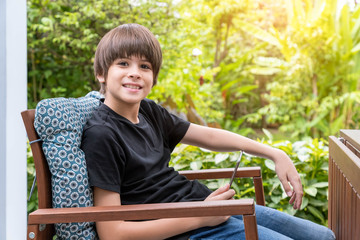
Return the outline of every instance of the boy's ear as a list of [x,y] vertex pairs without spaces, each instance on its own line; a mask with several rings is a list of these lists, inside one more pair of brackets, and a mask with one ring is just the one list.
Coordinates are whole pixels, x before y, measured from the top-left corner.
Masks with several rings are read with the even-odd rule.
[[105,83],[105,78],[103,76],[97,75],[97,78],[100,83]]

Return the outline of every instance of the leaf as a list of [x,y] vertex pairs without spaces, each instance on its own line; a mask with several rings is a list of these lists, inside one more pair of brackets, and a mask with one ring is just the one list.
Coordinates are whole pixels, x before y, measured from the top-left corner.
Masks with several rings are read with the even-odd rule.
[[215,157],[215,164],[218,164],[222,162],[228,158],[229,156],[229,154],[227,153],[218,153]]
[[200,150],[206,153],[211,153],[212,151],[204,148],[200,148]]
[[35,176],[36,171],[34,167],[27,167],[27,174],[30,176]]
[[328,187],[328,182],[317,182],[319,183],[312,184],[311,187],[320,188]]
[[349,11],[350,13],[349,6],[346,4],[344,4],[339,17],[340,17],[339,21],[341,25],[340,26],[339,32],[340,32],[342,40],[342,45],[346,47],[344,48],[348,51],[351,51],[352,45],[351,33],[350,26]]
[[209,182],[211,183],[207,183],[207,187],[210,189],[218,189],[219,187],[219,183],[217,182]]
[[310,186],[311,187],[306,187],[305,186],[304,191],[311,196],[315,197],[317,193],[317,188]]
[[224,85],[221,89],[222,91],[225,90],[229,89],[230,88],[234,86],[232,85],[234,85],[241,82],[241,79],[236,79],[234,80],[233,80]]
[[47,17],[43,17],[42,19],[41,17],[41,23],[45,25],[50,26],[51,29],[53,27],[53,23],[52,19],[51,19]]
[[[353,39],[358,39],[358,34],[360,33],[359,29],[360,31],[360,18],[356,18],[354,19],[356,22],[352,28],[351,33],[352,40]],[[360,9],[359,7],[358,10]],[[354,15],[353,16],[354,18]]]
[[292,216],[294,216],[297,211],[298,210],[296,210],[290,205],[288,205],[284,210],[284,212]]
[[314,199],[310,199],[309,202],[310,205],[316,206],[320,207],[328,205],[327,204],[327,200],[322,201],[320,200]]
[[187,164],[176,164],[172,167],[177,171],[187,168],[185,167],[189,167],[188,166]]
[[35,202],[31,201],[29,204],[28,202],[27,209],[28,212],[33,210],[36,206]]
[[262,128],[262,130],[266,136],[267,136],[270,141],[274,140],[273,139],[273,134],[272,136],[271,132],[264,128]]
[[302,203],[300,209],[301,210],[302,210],[306,207],[308,206],[309,200],[308,198],[304,197],[303,196]]
[[281,71],[281,69],[273,67],[253,67],[249,69],[252,74],[259,75],[263,75],[267,76],[268,75],[272,75],[277,73]]
[[193,170],[197,170],[201,169],[202,163],[201,161],[195,161],[190,163],[190,168]]
[[308,154],[303,154],[305,153],[302,154],[298,153],[298,159],[302,162],[304,162],[308,160],[309,158],[310,160],[310,155]]
[[270,170],[275,171],[275,166],[274,162],[268,159],[266,159],[265,162],[265,166],[270,169]]
[[46,70],[44,73],[45,78],[49,78],[52,74],[52,71],[50,70]]
[[310,206],[307,207],[308,209],[312,214],[313,215],[317,218],[321,220],[321,222],[325,222],[325,219],[323,215],[319,210],[314,207]]
[[254,193],[255,192],[254,188],[249,188],[245,189],[245,190],[241,192],[241,197],[244,196],[245,196],[249,193]]
[[248,99],[237,99],[233,101],[232,102],[233,105],[240,103],[248,102]]
[[258,86],[256,85],[246,85],[242,86],[236,89],[236,91],[240,92],[241,93],[246,93],[258,88]]
[[342,115],[340,116],[331,123],[330,128],[331,131],[330,131],[329,135],[334,135],[338,132],[339,132],[340,129],[344,127],[344,121],[345,115]]
[[275,37],[269,33],[258,27],[254,25],[244,21],[239,21],[239,25],[242,30],[249,34],[250,34],[255,37],[272,45],[274,45],[278,47],[280,49],[282,48],[281,44],[276,37]]
[[254,59],[254,63],[257,65],[267,67],[280,67],[286,64],[287,63],[283,60],[278,58],[270,57],[258,57]]
[[357,44],[357,45],[352,48],[351,53],[355,54],[356,53],[359,51],[360,51],[360,43]]
[[270,197],[273,203],[274,202],[276,204],[278,204],[280,202],[281,198],[281,196],[279,196],[271,195]]

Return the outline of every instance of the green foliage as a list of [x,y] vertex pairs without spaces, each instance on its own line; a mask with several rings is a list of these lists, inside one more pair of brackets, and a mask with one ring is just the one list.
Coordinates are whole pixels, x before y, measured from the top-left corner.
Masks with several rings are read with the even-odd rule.
[[[98,89],[98,85],[93,74],[93,61],[96,47],[102,36],[111,29],[123,23],[136,22],[149,28],[159,40],[162,46],[164,58],[163,66],[159,76],[159,84],[155,86],[149,97],[160,102],[164,102],[170,99],[177,104],[177,109],[183,112],[188,112],[190,108],[194,108],[201,115],[211,122],[222,117],[222,110],[221,95],[218,84],[211,81],[215,70],[212,69],[213,57],[209,57],[208,52],[215,43],[209,44],[211,30],[204,34],[202,30],[206,27],[208,22],[204,14],[194,19],[197,8],[202,6],[200,2],[196,2],[188,8],[188,3],[179,3],[174,5],[173,1],[125,1],[103,0],[93,1],[87,0],[77,1],[76,5],[69,1],[46,1],[30,0],[28,4],[28,91],[29,107],[33,108],[40,99],[54,97],[77,97],[85,95],[88,91]],[[187,24],[192,24],[196,30],[189,28]],[[207,9],[208,14],[212,9]]]
[[95,1],[85,0],[74,2],[65,0],[55,1],[46,1],[32,0],[27,2],[28,26],[28,65],[29,71],[28,88],[29,104],[32,108],[40,99],[58,96],[77,97],[82,96],[91,90],[98,89],[97,83],[93,74],[93,60],[96,47],[102,36],[111,29],[123,23],[134,22],[144,25],[150,29],[161,38],[175,25],[177,20],[168,13],[171,8],[171,1],[163,1],[161,5],[156,1],[141,1],[137,4],[130,1],[121,1],[107,0]]
[[[40,99],[52,97],[78,97],[98,88],[92,69],[95,50],[100,39],[109,30],[123,23],[136,22],[149,28],[159,40],[163,50],[163,64],[159,76],[158,85],[154,87],[149,97],[179,113],[198,115],[207,122],[246,136],[250,134],[255,135],[254,128],[277,128],[292,139],[306,139],[295,142],[268,140],[268,144],[281,148],[291,156],[302,176],[305,194],[302,209],[296,212],[292,210],[272,169],[272,162],[246,155],[243,159],[242,166],[257,165],[262,166],[266,199],[269,206],[324,224],[327,218],[327,142],[314,137],[325,137],[335,134],[342,128],[359,128],[360,113],[356,110],[360,102],[359,82],[360,76],[360,7],[351,8],[339,0],[252,0],[210,0],[178,1],[164,0],[160,2],[155,0],[124,1],[106,0],[80,0],[75,3],[67,0],[52,1],[27,0],[28,29],[28,96],[29,108],[33,108]],[[176,169],[197,168],[233,167],[237,154],[213,153],[181,144],[174,153],[172,163]],[[234,184],[238,197],[249,197],[254,194],[250,182],[245,180]],[[32,183],[34,172],[32,156],[28,155],[28,183]],[[29,212],[37,207],[36,189],[28,205]],[[226,180],[205,182],[213,189],[224,184]],[[265,131],[265,135],[272,139],[271,134]]]
[[259,121],[261,116],[266,116],[267,122],[281,124],[280,129],[292,133],[292,136],[325,136],[332,135],[338,132],[340,128],[354,128],[358,127],[356,119],[359,115],[352,110],[359,105],[359,97],[358,86],[360,57],[359,48],[360,37],[359,33],[360,21],[360,9],[358,5],[353,11],[341,1],[330,0],[306,1],[296,0],[287,0],[288,25],[284,31],[273,27],[266,31],[251,23],[245,21],[242,29],[255,38],[274,46],[279,50],[282,56],[276,60],[279,64],[275,67],[271,62],[264,65],[273,70],[269,72],[275,75],[266,87],[268,91],[265,98],[269,104],[263,107],[255,114],[249,116],[249,120],[253,122]]
[[[327,136],[335,133],[341,128],[358,128],[359,114],[354,110],[359,104],[358,80],[360,75],[360,7],[352,9],[342,1],[328,0],[304,1],[300,0],[264,1],[205,0],[187,1],[147,1],[81,0],[74,4],[69,0],[49,1],[29,0],[28,5],[28,64],[29,74],[28,85],[29,107],[34,107],[40,99],[57,96],[78,97],[98,88],[92,68],[94,54],[98,41],[110,29],[122,23],[135,22],[145,25],[157,36],[163,48],[164,62],[159,77],[159,83],[149,96],[155,100],[164,103],[170,100],[175,103],[178,111],[188,113],[193,109],[208,122],[215,122],[223,124],[233,121],[238,122],[230,126],[251,127],[277,127],[295,137],[316,136]],[[244,119],[239,126],[238,118]]]
[[[309,138],[303,141],[299,141],[292,143],[288,141],[271,141],[272,135],[267,131],[267,135],[271,138],[268,141],[260,140],[264,143],[283,150],[291,157],[301,177],[304,191],[303,202],[300,210],[294,210],[290,204],[288,203],[289,199],[283,190],[279,180],[275,173],[275,165],[271,160],[255,157],[245,153],[240,164],[241,167],[256,166],[261,166],[262,170],[263,182],[265,195],[266,205],[284,212],[325,225],[327,225],[327,220],[328,168],[328,143],[322,139],[313,139]],[[187,145],[181,144],[174,150],[171,165],[177,170],[192,170],[218,168],[231,168],[235,166],[235,161],[240,153],[220,153],[214,152]],[[254,188],[251,179],[238,179],[232,184],[236,192],[235,198],[254,198]],[[225,184],[230,180],[226,179],[218,180],[207,180],[203,182],[211,189],[214,190]]]

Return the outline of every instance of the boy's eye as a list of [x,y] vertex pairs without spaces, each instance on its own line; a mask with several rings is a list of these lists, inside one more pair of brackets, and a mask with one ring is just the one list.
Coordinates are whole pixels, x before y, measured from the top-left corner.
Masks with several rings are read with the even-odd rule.
[[128,66],[128,63],[125,61],[120,61],[118,64],[118,65],[123,66]]
[[141,68],[147,69],[151,69],[151,66],[148,64],[141,64]]

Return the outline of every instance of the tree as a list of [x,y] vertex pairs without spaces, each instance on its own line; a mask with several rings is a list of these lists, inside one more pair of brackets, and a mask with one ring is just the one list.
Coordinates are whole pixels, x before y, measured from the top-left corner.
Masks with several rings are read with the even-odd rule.
[[99,89],[93,75],[93,60],[96,47],[102,36],[111,29],[123,23],[136,22],[149,28],[160,38],[176,26],[177,20],[171,13],[171,1],[164,1],[160,4],[156,1],[146,1],[136,4],[129,1],[101,0],[97,1],[83,0],[75,2],[65,0],[55,1],[47,1],[33,0],[28,2],[28,58],[29,80],[28,94],[30,107],[34,107],[39,100],[44,98],[64,96],[69,97],[81,97],[91,90]]
[[281,53],[281,57],[274,59],[269,58],[263,62],[264,66],[273,68],[275,76],[267,86],[269,93],[265,96],[269,104],[260,109],[252,120],[257,121],[262,116],[266,116],[268,122],[282,124],[281,129],[293,133],[293,136],[326,136],[337,133],[340,128],[354,128],[358,126],[357,122],[358,114],[351,109],[359,105],[360,96],[358,91],[359,67],[359,42],[360,10],[358,6],[354,11],[350,11],[349,6],[338,1],[334,0],[302,1],[298,0],[287,0],[287,6],[288,24],[284,32],[274,27],[266,31],[250,23],[244,23],[243,29],[255,37],[277,48]]

